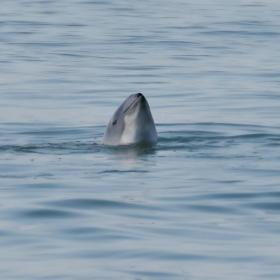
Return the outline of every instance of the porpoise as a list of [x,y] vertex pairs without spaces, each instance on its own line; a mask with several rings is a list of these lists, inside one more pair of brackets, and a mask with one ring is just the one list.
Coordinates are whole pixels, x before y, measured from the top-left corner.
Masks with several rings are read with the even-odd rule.
[[137,144],[155,144],[157,141],[157,133],[152,115],[150,109],[150,107],[146,99],[142,93],[136,93],[138,94],[133,94],[126,98],[113,115],[108,124],[103,140],[103,145],[115,146]]

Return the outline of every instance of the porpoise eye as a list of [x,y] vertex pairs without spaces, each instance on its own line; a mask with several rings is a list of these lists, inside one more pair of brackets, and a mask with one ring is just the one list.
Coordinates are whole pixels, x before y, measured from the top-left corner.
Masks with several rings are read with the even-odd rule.
[[115,125],[117,122],[117,120],[114,120],[112,123],[112,125]]

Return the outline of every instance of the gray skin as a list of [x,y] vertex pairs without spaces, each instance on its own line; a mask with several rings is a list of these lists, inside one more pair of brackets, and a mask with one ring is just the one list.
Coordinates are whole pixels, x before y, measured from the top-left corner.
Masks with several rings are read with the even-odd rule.
[[120,106],[116,111],[111,119],[108,124],[103,140],[103,145],[116,146],[122,145],[141,144],[141,143],[148,144],[155,144],[157,141],[157,134],[153,118],[150,109],[149,105],[146,99],[143,94],[139,93],[129,96]]

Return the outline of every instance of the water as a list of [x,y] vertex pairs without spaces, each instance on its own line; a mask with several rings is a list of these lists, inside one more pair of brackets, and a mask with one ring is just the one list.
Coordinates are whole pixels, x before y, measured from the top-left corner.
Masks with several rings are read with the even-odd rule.
[[[50,1],[7,1],[1,1],[0,22],[1,43],[0,48],[0,193],[0,269],[1,279],[76,279],[280,279],[280,240],[280,172],[280,102],[279,87],[280,3],[275,0],[201,1],[112,1],[72,0]],[[159,141],[156,147],[122,148],[106,148],[100,144],[107,122],[118,105],[130,94],[143,91],[150,103],[159,134]]]

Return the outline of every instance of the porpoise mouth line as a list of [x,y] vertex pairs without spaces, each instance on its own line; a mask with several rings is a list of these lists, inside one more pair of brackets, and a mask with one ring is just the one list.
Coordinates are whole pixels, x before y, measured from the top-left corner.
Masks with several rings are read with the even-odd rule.
[[129,110],[133,108],[137,103],[139,100],[136,96],[136,99],[125,109],[123,113],[125,113]]

